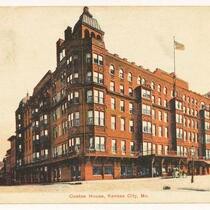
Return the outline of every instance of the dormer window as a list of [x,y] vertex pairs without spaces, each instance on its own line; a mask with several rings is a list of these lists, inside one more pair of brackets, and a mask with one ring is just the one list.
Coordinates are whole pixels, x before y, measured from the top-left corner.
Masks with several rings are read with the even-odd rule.
[[115,74],[115,70],[114,65],[111,64],[109,70],[110,74],[113,75]]

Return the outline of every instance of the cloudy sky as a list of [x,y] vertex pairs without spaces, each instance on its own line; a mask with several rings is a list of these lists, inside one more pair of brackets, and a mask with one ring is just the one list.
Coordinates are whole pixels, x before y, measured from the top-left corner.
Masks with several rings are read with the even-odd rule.
[[[105,41],[106,47],[110,52],[119,54],[122,57],[126,57],[130,61],[135,61],[138,65],[142,65],[152,71],[158,67],[170,73],[173,69],[173,37],[175,34],[177,41],[184,43],[187,50],[177,52],[177,61],[176,63],[178,76],[189,82],[190,89],[203,94],[210,90],[210,84],[209,80],[210,70],[210,7],[90,7],[90,11],[99,22],[102,29],[105,33]],[[79,17],[82,12],[82,7],[5,7],[0,9],[0,87],[1,91],[0,98],[0,160],[2,159],[8,146],[7,138],[14,134],[15,128],[15,117],[14,113],[20,100],[26,95],[27,91],[31,94],[35,85],[49,69],[54,70],[56,58],[55,53],[55,44],[58,38],[63,38],[63,32],[67,26],[74,26]]]

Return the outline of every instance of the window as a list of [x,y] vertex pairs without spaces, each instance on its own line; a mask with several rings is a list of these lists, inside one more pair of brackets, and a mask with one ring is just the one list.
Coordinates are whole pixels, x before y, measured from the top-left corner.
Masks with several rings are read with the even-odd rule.
[[152,95],[152,103],[155,103],[155,97],[156,96]]
[[142,89],[142,97],[148,99],[152,98],[151,97],[151,91],[144,89]]
[[129,112],[132,113],[134,112],[134,108],[133,103],[129,103]]
[[116,102],[115,98],[111,98],[111,109],[113,109],[113,111],[116,107]]
[[168,100],[164,100],[163,102],[163,106],[166,107],[168,106],[167,101]]
[[104,166],[104,174],[111,175],[113,175],[113,166]]
[[92,80],[92,72],[88,71],[90,72],[87,72],[86,76],[86,80],[87,82],[91,82]]
[[111,91],[115,91],[115,83],[111,81],[110,84],[110,89]]
[[156,126],[154,125],[152,125],[152,135],[155,136],[156,136]]
[[65,49],[62,49],[62,50],[59,55],[60,57],[59,56],[60,60],[59,58],[60,62],[65,56]]
[[70,123],[70,127],[77,126],[81,125],[80,124],[80,117],[79,112],[77,112],[69,114],[68,119]]
[[142,105],[142,114],[147,115],[151,115],[151,106],[143,104]]
[[184,131],[183,136],[184,142],[187,138],[187,134],[186,131]]
[[157,87],[157,91],[160,92],[161,92],[161,86],[159,84]]
[[209,122],[205,122],[205,130],[210,130],[210,123]]
[[152,109],[152,119],[155,119],[156,117],[156,113],[154,109]]
[[85,56],[86,63],[89,63],[87,64],[91,63],[91,54],[90,53],[86,53],[86,58]]
[[182,110],[182,102],[178,101],[175,102],[176,108],[176,109],[181,110]]
[[168,122],[168,113],[164,112],[164,122]]
[[100,55],[96,55],[98,54],[93,53],[93,63],[99,65],[103,65],[103,57]]
[[104,126],[104,112],[98,111],[94,111],[94,125]]
[[123,131],[125,131],[125,119],[123,118],[121,118],[121,119],[120,123],[121,122],[120,126],[120,130]]
[[103,166],[93,166],[93,175],[102,175],[102,169],[103,171],[102,167]]
[[178,128],[176,128],[176,137],[180,139],[182,139],[182,129]]
[[87,124],[89,125],[93,125],[93,111],[91,110],[90,109],[87,113]]
[[162,121],[162,112],[160,111],[158,111],[158,120],[161,121]]
[[114,75],[115,74],[115,70],[114,65],[110,65],[109,71],[111,75]]
[[98,64],[102,66],[103,64],[103,57],[99,55],[98,57],[99,63]]
[[73,73],[75,74],[70,74],[67,78],[67,83],[73,84],[74,83],[78,82],[79,74],[77,73]]
[[143,121],[143,124],[142,129],[143,133],[146,133],[151,134],[151,122],[145,121]]
[[132,98],[133,94],[133,89],[131,88],[129,88],[129,96],[131,96]]
[[94,103],[104,104],[104,92],[103,91],[95,90],[94,91]]
[[116,129],[116,117],[115,116],[111,116],[111,129],[114,130]]
[[167,93],[167,89],[168,88],[164,87],[163,92],[166,96]]
[[93,91],[92,90],[88,90],[87,93],[87,103],[92,103],[93,101]]
[[125,103],[122,99],[120,102],[120,111],[123,112],[125,111]]
[[70,103],[74,103],[75,104],[79,103],[79,92],[77,91],[73,91],[75,92],[70,92],[70,94],[68,94],[68,100]]
[[117,144],[116,140],[112,139],[112,153],[116,153],[117,151]]
[[130,144],[130,152],[133,153],[135,152],[135,149],[134,142],[131,141]]
[[140,85],[141,83],[141,77],[138,76],[137,79],[137,84]]
[[209,111],[205,111],[205,117],[206,119],[210,119],[210,112]]
[[162,127],[160,125],[158,128],[158,137],[162,137]]
[[120,85],[120,94],[124,94],[124,86],[122,85]]
[[205,137],[205,141],[206,143],[210,143],[210,135],[208,134],[206,134]]
[[134,132],[134,122],[135,121],[131,120],[129,122],[129,132]]
[[143,142],[143,149],[142,147],[143,151],[142,150],[143,154],[144,155],[151,155],[152,150],[152,146],[151,143],[147,142]]
[[162,153],[163,149],[162,145],[159,145],[158,143],[157,148],[157,152],[160,156]]
[[119,75],[120,79],[124,79],[124,73],[123,69],[119,69]]
[[166,126],[164,129],[164,137],[167,138],[168,138],[168,128]]
[[103,137],[96,136],[95,139],[95,150],[98,151],[105,151],[105,138]]
[[151,89],[154,90],[155,88],[155,83],[153,82],[151,82]]
[[93,82],[100,84],[103,84],[103,74],[96,72],[94,72],[93,75]]
[[158,105],[161,106],[161,98],[158,98]]
[[176,123],[178,123],[182,124],[182,115],[178,114],[176,114]]
[[146,84],[146,82],[144,78],[141,79],[141,84],[144,85]]
[[121,141],[121,150],[122,154],[125,154],[126,152],[126,141],[122,140],[124,141]]
[[128,81],[131,82],[132,82],[132,75],[129,71],[128,76]]

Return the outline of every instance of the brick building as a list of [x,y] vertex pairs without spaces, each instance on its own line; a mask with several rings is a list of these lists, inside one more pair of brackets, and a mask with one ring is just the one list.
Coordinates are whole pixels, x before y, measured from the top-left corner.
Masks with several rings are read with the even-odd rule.
[[57,54],[57,66],[54,72],[48,71],[34,89],[32,96],[27,95],[20,103],[16,113],[16,136],[14,145],[16,150],[13,154],[16,162],[15,169],[16,180],[21,183],[85,180],[104,179],[113,179],[130,177],[157,176],[166,173],[170,174],[173,168],[177,167],[189,174],[192,170],[192,158],[194,158],[195,168],[195,174],[205,174],[210,173],[210,115],[210,99],[208,95],[204,96],[189,90],[187,82],[175,77],[174,73],[170,74],[158,68],[153,72],[119,57],[117,54],[112,54],[105,48],[104,33],[86,6],[73,29],[68,26],[64,33],[64,39],[59,39],[56,44]]

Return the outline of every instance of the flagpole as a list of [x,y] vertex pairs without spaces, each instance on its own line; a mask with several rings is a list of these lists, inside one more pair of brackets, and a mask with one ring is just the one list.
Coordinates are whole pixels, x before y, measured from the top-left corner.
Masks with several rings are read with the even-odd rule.
[[173,97],[177,96],[176,95],[176,58],[175,49],[176,51],[175,46],[175,36],[173,36],[173,46],[174,50],[173,48],[174,52],[174,71],[173,86]]

